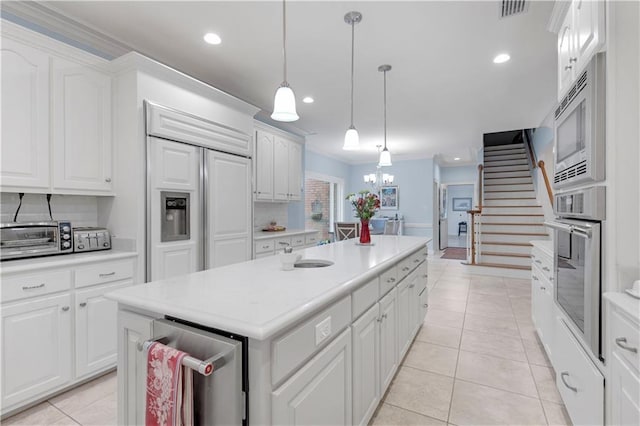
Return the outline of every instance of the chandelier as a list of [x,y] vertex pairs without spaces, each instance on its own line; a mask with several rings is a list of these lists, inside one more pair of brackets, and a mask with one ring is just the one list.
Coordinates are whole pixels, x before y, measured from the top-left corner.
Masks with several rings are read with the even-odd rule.
[[[393,184],[394,179],[394,175],[385,173],[382,172],[382,167],[379,162],[376,167],[376,173],[366,174],[363,176],[364,182],[370,185],[373,193],[379,194],[380,190],[382,186],[389,185]],[[381,145],[376,145],[379,155],[380,151]]]

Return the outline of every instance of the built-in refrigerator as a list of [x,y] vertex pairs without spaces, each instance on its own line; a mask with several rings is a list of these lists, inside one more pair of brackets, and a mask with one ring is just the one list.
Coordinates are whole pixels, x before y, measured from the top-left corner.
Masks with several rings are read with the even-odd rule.
[[250,135],[223,125],[145,101],[147,166],[146,229],[147,236],[146,259],[146,281],[153,281],[252,259],[252,204],[251,192],[252,172]]

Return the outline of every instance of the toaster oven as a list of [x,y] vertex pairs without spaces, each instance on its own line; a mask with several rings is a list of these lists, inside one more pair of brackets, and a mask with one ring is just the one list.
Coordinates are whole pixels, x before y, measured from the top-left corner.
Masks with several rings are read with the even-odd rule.
[[0,260],[27,258],[41,256],[72,253],[73,249],[72,231],[70,222],[66,221],[46,221],[42,222],[24,222],[4,223],[0,224]]

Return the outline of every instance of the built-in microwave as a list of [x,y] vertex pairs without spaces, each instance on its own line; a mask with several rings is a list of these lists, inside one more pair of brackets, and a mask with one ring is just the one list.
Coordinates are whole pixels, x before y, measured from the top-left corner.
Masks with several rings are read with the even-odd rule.
[[556,189],[565,188],[580,184],[602,181],[605,177],[605,53],[599,53],[593,57],[570,90],[557,107],[555,114],[554,174],[553,185]]

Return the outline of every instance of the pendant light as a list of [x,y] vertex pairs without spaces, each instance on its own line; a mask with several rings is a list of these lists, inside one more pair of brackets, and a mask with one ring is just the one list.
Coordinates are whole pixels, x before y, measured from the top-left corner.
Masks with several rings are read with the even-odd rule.
[[392,165],[391,160],[391,156],[390,152],[387,147],[387,124],[386,122],[387,112],[386,79],[386,72],[393,68],[389,65],[382,65],[378,67],[378,71],[384,73],[384,147],[380,155],[379,161],[379,165],[383,167],[390,166]]
[[275,95],[273,112],[271,116],[273,120],[284,122],[292,122],[298,120],[299,117],[296,111],[296,105],[295,96],[287,81],[286,36],[286,5],[285,0],[283,0],[283,57],[284,79],[280,86],[277,90]]
[[353,110],[354,88],[354,30],[355,24],[360,22],[362,19],[362,14],[356,11],[348,12],[344,17],[344,21],[351,26],[352,39],[351,48],[351,96],[350,101],[351,123],[345,134],[343,149],[346,150],[359,150],[359,135],[353,123]]

